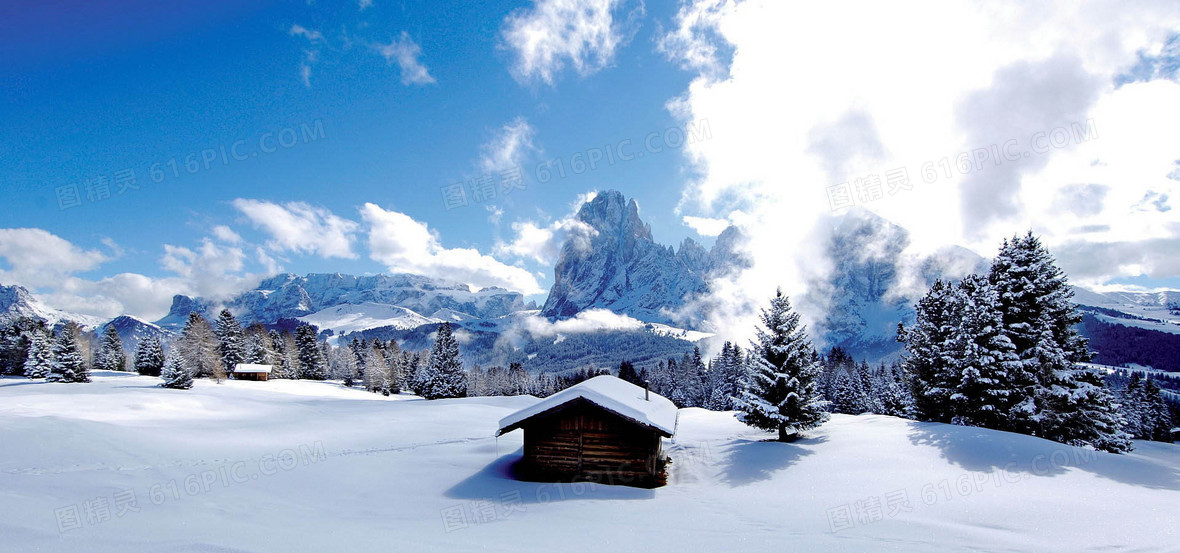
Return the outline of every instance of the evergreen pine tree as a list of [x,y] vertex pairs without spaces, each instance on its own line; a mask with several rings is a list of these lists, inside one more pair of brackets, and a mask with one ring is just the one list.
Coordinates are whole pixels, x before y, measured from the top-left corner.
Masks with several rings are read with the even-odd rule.
[[323,357],[318,341],[316,328],[310,325],[303,325],[296,328],[295,339],[298,352],[299,372],[299,378],[315,380],[325,380],[327,376],[326,361]]
[[644,384],[640,379],[638,374],[633,365],[630,361],[624,360],[620,363],[618,373],[618,378],[639,386],[643,386]]
[[855,379],[845,370],[840,369],[834,376],[832,386],[832,396],[830,408],[833,412],[856,415],[864,412],[862,392]]
[[151,376],[160,376],[163,365],[166,359],[162,346],[158,337],[154,336],[149,336],[138,343],[136,349],[134,360],[135,369],[140,375]]
[[944,350],[959,380],[950,399],[955,413],[953,423],[1003,430],[1014,430],[1024,425],[1024,418],[1020,416],[1029,412],[1032,398],[1026,395],[1030,382],[1013,380],[1013,376],[1026,374],[1022,370],[1012,342],[1004,335],[998,295],[985,278],[977,275],[969,275],[954,287],[951,296],[951,310],[958,323]]
[[855,386],[857,394],[859,413],[870,412],[875,413],[880,411],[878,397],[878,391],[874,384],[874,380],[871,369],[866,361],[862,361],[856,368],[855,375]]
[[1119,392],[1120,410],[1123,420],[1123,430],[1134,439],[1144,439],[1145,435],[1150,435],[1150,428],[1145,428],[1144,422],[1145,418],[1144,408],[1146,404],[1146,397],[1142,380],[1138,372],[1130,372],[1126,386]]
[[944,350],[956,327],[951,311],[951,297],[953,287],[937,279],[927,294],[915,306],[915,320],[911,328],[904,328],[899,324],[898,339],[905,343],[906,353],[903,368],[909,376],[917,416],[922,420],[938,422],[950,422],[954,415],[951,399],[959,380]]
[[252,325],[245,333],[245,355],[244,362],[254,364],[268,364],[272,365],[277,364],[274,359],[273,344],[269,335],[262,326]]
[[1117,452],[1130,448],[1115,403],[1100,374],[1078,364],[1091,359],[1086,340],[1080,336],[1075,326],[1081,318],[1071,300],[1073,295],[1064,276],[1049,253],[1030,231],[1026,236],[1005,241],[991,268],[989,279],[998,294],[1004,333],[1014,345],[1020,363],[1012,378],[1012,382],[1028,382],[1027,388],[1018,392],[1034,400],[1018,406],[1015,411],[1021,419],[1028,421],[1022,431],[1071,445],[1094,447],[1101,450]]
[[1172,434],[1173,423],[1170,411],[1159,387],[1154,380],[1149,378],[1144,384],[1143,389],[1144,402],[1142,410],[1144,439],[1170,443],[1173,441]]
[[190,389],[193,385],[193,374],[185,365],[184,358],[178,352],[174,352],[166,357],[166,359],[160,375],[163,381],[160,385],[167,388],[180,389]]
[[52,382],[90,382],[89,372],[78,344],[76,330],[68,327],[62,331],[54,342],[51,351],[52,358],[50,371],[45,380]]
[[466,374],[463,368],[457,343],[454,338],[449,322],[446,322],[439,326],[436,339],[430,355],[429,364],[426,369],[426,377],[421,395],[427,399],[436,399],[462,397],[466,392]]
[[45,330],[36,330],[31,333],[31,340],[24,365],[24,375],[31,379],[46,378],[52,369],[52,347],[53,337]]
[[882,392],[880,397],[881,409],[880,414],[908,418],[913,417],[914,405],[909,384],[905,382],[903,372],[900,366],[894,365],[884,370],[883,383],[881,387]]
[[762,326],[756,329],[757,339],[752,345],[750,375],[736,401],[739,420],[749,425],[766,430],[777,430],[780,442],[794,440],[804,431],[818,426],[828,420],[827,403],[820,394],[817,385],[821,370],[804,327],[800,325],[799,314],[792,311],[788,298],[779,289],[773,299],[769,310],[763,310],[761,316]]
[[114,371],[124,371],[126,367],[127,357],[120,338],[117,331],[113,325],[108,325],[105,330],[102,338],[100,342],[99,350],[95,360],[96,369]]
[[220,313],[216,322],[215,332],[218,342],[218,348],[223,370],[230,375],[235,369],[237,364],[245,362],[246,356],[246,345],[241,326],[228,309],[223,309]]
[[726,340],[710,371],[712,382],[710,386],[710,393],[708,408],[713,410],[724,411],[733,410],[733,399],[740,391],[744,363],[741,358],[741,349]]

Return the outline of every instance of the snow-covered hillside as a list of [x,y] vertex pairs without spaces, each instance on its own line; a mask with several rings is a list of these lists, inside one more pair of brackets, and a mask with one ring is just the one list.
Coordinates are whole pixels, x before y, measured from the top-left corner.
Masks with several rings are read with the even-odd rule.
[[1092,313],[1099,319],[1107,323],[1159,331],[1174,334],[1180,334],[1180,291],[1134,292],[1096,292],[1073,286],[1075,302],[1081,306],[1087,306],[1099,308]]
[[665,445],[673,458],[668,486],[653,490],[586,484],[523,483],[510,478],[511,464],[520,457],[521,432],[493,438],[499,418],[539,400],[529,397],[474,398],[428,402],[407,395],[387,398],[326,382],[288,381],[214,383],[203,379],[190,391],[164,390],[155,378],[99,372],[93,384],[57,384],[0,378],[0,549],[7,551],[447,551],[850,551],[944,552],[949,551],[1175,551],[1180,523],[1180,446],[1141,442],[1131,455],[1092,453],[1021,435],[876,416],[837,416],[799,443],[769,443],[726,413],[681,409],[676,437]]

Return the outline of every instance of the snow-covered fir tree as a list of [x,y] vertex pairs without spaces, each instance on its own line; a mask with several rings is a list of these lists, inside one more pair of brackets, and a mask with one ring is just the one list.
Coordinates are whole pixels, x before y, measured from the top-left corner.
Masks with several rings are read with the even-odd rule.
[[914,402],[910,386],[905,380],[904,372],[899,365],[893,365],[882,371],[881,383],[878,387],[879,393],[880,414],[907,418],[914,417]]
[[260,324],[253,324],[244,332],[245,354],[244,362],[254,364],[262,364],[277,365],[278,361],[274,351],[274,346],[269,333]]
[[246,354],[246,346],[241,325],[228,309],[222,309],[216,322],[215,332],[218,342],[218,352],[220,356],[223,370],[228,374],[233,372],[237,364],[245,362]]
[[94,367],[100,370],[119,371],[125,371],[127,362],[127,355],[117,331],[113,325],[108,325],[106,328],[100,341],[99,348],[95,358]]
[[139,374],[147,376],[159,376],[166,360],[162,345],[157,336],[148,336],[138,343],[135,351],[134,360],[135,369]]
[[959,380],[950,399],[954,413],[952,423],[1003,430],[1014,430],[1022,427],[1027,416],[1033,412],[1032,398],[1029,392],[1033,383],[1022,369],[1013,344],[1004,333],[999,306],[999,296],[985,277],[971,274],[953,287],[949,309],[957,323],[954,331],[943,346],[943,350]]
[[749,377],[736,401],[739,420],[749,425],[766,430],[777,430],[780,442],[793,440],[806,430],[817,427],[828,419],[827,404],[817,387],[821,369],[805,330],[800,324],[800,315],[792,311],[788,298],[779,289],[771,302],[770,309],[761,311],[761,327],[756,329],[757,340],[752,343],[749,359],[751,365]]
[[1082,320],[1075,308],[1066,278],[1048,251],[1030,231],[1026,236],[1006,239],[992,265],[988,278],[998,295],[1004,335],[1013,343],[1019,362],[1019,370],[1028,374],[1012,377],[1015,382],[1031,381],[1032,408],[1022,431],[1071,445],[1088,446],[1107,451],[1127,451],[1129,447],[1112,395],[1104,386],[1101,374],[1077,364],[1091,359],[1086,340],[1078,332],[1075,325]]
[[872,370],[866,361],[862,361],[856,368],[854,376],[854,384],[857,395],[859,413],[865,412],[878,413],[880,409],[878,398],[878,392]]
[[723,345],[720,353],[715,359],[709,372],[710,379],[708,408],[714,410],[725,411],[734,409],[734,399],[738,394],[743,384],[745,373],[745,364],[744,355],[741,348],[727,341]]
[[425,399],[436,399],[462,397],[466,392],[465,374],[457,343],[455,339],[449,322],[444,322],[438,329],[436,339],[430,355],[429,363],[426,369],[426,376],[421,394]]
[[937,279],[929,291],[915,306],[915,320],[911,327],[905,329],[899,324],[898,339],[904,343],[906,351],[904,366],[913,387],[912,391],[917,416],[923,420],[939,422],[950,422],[954,415],[951,399],[959,380],[944,350],[955,330],[956,322],[953,318],[951,304],[952,286]]
[[1143,402],[1140,409],[1141,417],[1140,429],[1142,438],[1162,442],[1173,442],[1173,437],[1172,431],[1173,423],[1170,410],[1164,398],[1160,388],[1153,379],[1147,379],[1143,387]]
[[181,389],[190,389],[193,385],[193,376],[192,372],[185,364],[184,357],[177,352],[172,352],[166,359],[160,375],[163,381],[160,385],[166,388]]
[[857,415],[864,412],[863,403],[863,394],[854,377],[846,370],[839,370],[833,378],[830,405],[831,412]]
[[24,366],[24,376],[31,379],[37,379],[46,378],[52,369],[52,349],[53,337],[48,331],[39,329],[31,332],[30,341]]
[[327,376],[326,360],[323,358],[322,351],[319,345],[316,328],[310,325],[303,325],[296,328],[295,337],[300,370],[299,379],[325,380]]
[[51,350],[52,361],[46,380],[52,382],[90,382],[89,371],[78,344],[77,330],[67,327],[60,332],[53,344]]

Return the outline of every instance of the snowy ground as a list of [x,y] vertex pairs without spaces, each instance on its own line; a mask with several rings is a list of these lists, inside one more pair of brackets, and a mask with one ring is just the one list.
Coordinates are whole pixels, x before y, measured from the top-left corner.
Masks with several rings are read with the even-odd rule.
[[1178,551],[1180,542],[1180,446],[1138,442],[1136,453],[1120,456],[1082,451],[1029,437],[876,416],[837,416],[800,443],[767,443],[726,414],[694,409],[681,410],[669,485],[656,491],[598,485],[521,483],[508,477],[511,463],[520,456],[521,432],[492,439],[501,416],[538,400],[528,397],[424,401],[408,396],[386,398],[326,383],[292,381],[200,383],[190,392],[156,388],[159,379],[101,372],[90,385],[0,380],[0,551],[126,552],[540,550],[585,551]]

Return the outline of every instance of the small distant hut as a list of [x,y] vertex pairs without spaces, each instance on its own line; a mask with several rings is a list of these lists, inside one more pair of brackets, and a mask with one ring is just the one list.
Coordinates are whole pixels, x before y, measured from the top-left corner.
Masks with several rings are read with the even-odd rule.
[[272,365],[264,364],[253,364],[241,363],[236,365],[233,374],[234,378],[240,380],[267,381],[272,369]]
[[654,487],[666,484],[665,466],[667,462],[662,452],[661,439],[673,437],[678,419],[678,410],[670,400],[614,376],[598,376],[559,392],[529,407],[501,419],[497,436],[519,428],[524,430],[524,457],[517,471],[522,478],[540,481],[588,481],[644,487]]

